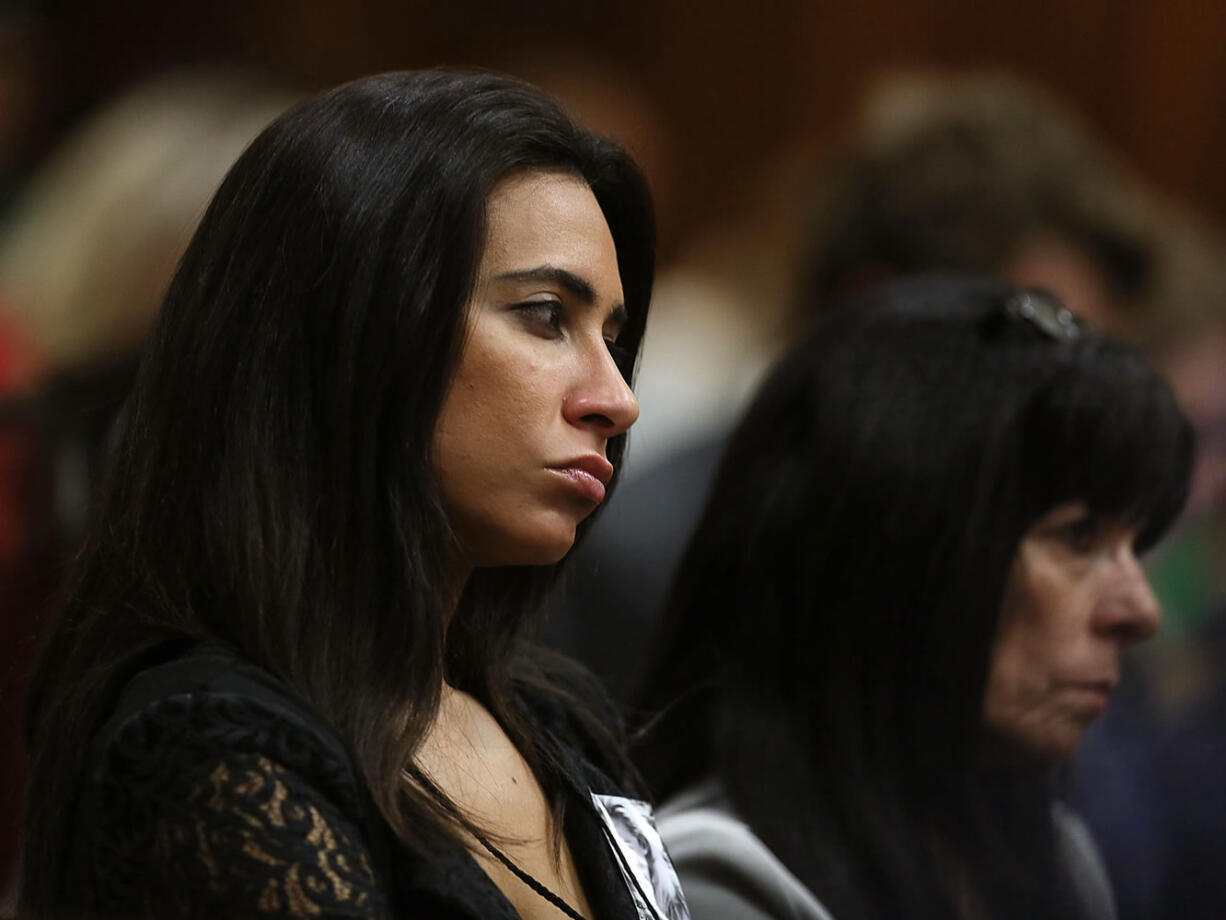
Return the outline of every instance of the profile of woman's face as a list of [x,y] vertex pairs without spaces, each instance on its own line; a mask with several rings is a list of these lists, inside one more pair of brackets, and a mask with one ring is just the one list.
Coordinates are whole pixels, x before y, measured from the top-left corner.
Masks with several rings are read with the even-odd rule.
[[625,432],[638,416],[638,402],[619,371],[612,352],[626,318],[615,243],[591,189],[580,179],[566,173],[534,172],[515,173],[497,185],[489,200],[487,239],[468,313],[467,332],[456,373],[442,407],[434,438],[434,467],[443,502],[466,562],[474,566],[552,564],[571,548],[578,525],[600,504],[613,471],[605,455],[609,440]]
[[1120,656],[1125,646],[1151,636],[1160,623],[1160,609],[1134,551],[1137,529],[1093,513],[1085,503],[1076,501],[1059,504],[1040,518],[1024,535],[1014,560],[1005,589],[998,635],[992,652],[984,704],[984,722],[995,747],[1028,760],[1051,763],[1070,758],[1084,729],[1104,711],[1120,676]]

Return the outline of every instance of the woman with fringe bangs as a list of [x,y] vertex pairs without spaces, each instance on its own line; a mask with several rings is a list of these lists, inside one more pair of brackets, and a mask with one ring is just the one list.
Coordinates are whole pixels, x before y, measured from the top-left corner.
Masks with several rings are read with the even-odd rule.
[[21,893],[22,917],[684,917],[665,876],[653,890],[633,858],[662,860],[657,838],[624,834],[612,814],[641,808],[616,723],[582,675],[523,638],[535,602],[607,493],[638,410],[629,382],[644,328],[653,276],[654,228],[648,193],[636,166],[617,146],[575,127],[553,101],[516,80],[428,71],[367,78],[335,89],[285,114],[254,141],[220,186],[172,283],[115,436],[115,452],[78,576],[42,657],[27,712],[33,764]]
[[660,822],[695,917],[990,920],[1111,917],[1111,893],[1084,827],[1055,797],[1054,777],[1118,682],[1121,650],[1155,631],[1160,613],[1137,558],[1162,535],[1185,501],[1192,450],[1191,432],[1160,377],[1139,355],[1080,324],[1051,296],[987,281],[928,278],[876,288],[833,312],[775,368],[733,437],[679,574],[639,703],[660,716],[647,734],[639,765],[666,806]]

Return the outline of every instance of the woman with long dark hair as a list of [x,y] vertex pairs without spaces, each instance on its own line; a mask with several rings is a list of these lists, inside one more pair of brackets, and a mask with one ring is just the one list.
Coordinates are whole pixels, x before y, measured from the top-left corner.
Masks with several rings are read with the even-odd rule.
[[648,193],[635,164],[617,147],[574,126],[554,102],[526,85],[492,76],[433,72],[376,76],[337,88],[285,114],[256,139],[220,186],[172,283],[115,435],[116,450],[78,577],[44,653],[28,709],[33,768],[22,891],[23,916],[682,917],[633,867],[634,847],[609,816],[634,784],[615,725],[581,676],[523,639],[526,616],[610,487],[638,408],[629,383],[645,323],[653,275],[654,229]]
[[1111,916],[1111,895],[1082,825],[1054,799],[1052,766],[1066,760],[1118,681],[1122,648],[1153,633],[1160,614],[1137,557],[1163,533],[1185,500],[1192,447],[1190,431],[1164,383],[1139,355],[1081,325],[1053,297],[988,281],[926,280],[882,286],[835,311],[777,366],[735,433],[680,571],[640,703],[662,715],[646,739],[641,766],[659,797],[673,799],[660,823],[696,918],[1083,918]]

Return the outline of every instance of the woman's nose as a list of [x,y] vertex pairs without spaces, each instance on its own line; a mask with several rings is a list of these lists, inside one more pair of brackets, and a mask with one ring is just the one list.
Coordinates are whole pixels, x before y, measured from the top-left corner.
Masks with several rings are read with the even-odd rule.
[[1109,633],[1129,643],[1146,640],[1155,633],[1161,622],[1161,608],[1142,566],[1129,545],[1120,553],[1113,568],[1110,582],[1105,589],[1105,595],[1100,601],[1096,615],[1096,626],[1101,631]]
[[585,366],[576,385],[564,399],[563,414],[567,421],[576,426],[593,428],[607,439],[625,433],[639,417],[639,406],[636,396],[622,375],[615,361],[602,342],[596,355]]

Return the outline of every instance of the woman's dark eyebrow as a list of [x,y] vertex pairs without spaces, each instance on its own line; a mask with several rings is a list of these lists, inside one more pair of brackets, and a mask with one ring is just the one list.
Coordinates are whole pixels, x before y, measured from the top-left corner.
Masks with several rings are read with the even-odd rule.
[[586,303],[594,303],[596,298],[595,290],[589,282],[568,270],[552,266],[541,266],[533,268],[525,269],[508,272],[495,277],[494,281],[545,281],[559,284]]

